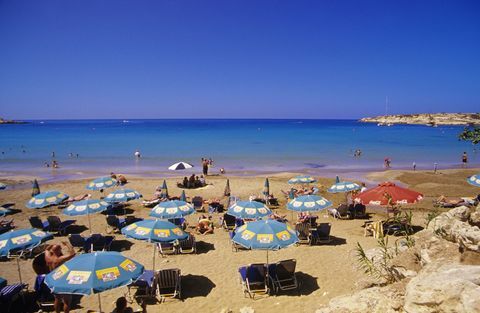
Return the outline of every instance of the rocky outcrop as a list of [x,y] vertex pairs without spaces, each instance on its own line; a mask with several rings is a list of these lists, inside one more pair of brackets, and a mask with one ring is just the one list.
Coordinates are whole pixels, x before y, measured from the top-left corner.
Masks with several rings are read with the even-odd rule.
[[[422,313],[445,312],[480,312],[480,253],[478,249],[480,230],[475,224],[477,220],[480,208],[474,209],[466,207],[458,207],[440,215],[431,221],[428,228],[414,235],[415,245],[408,249],[396,249],[400,252],[391,260],[391,266],[397,269],[402,275],[403,279],[398,282],[382,287],[373,287],[362,290],[354,294],[338,297],[331,300],[328,305],[318,309],[315,313],[352,312],[392,312]],[[378,255],[378,249],[365,253],[370,256]]]
[[13,120],[9,120],[1,118],[0,119],[0,124],[24,124],[27,122]]
[[449,312],[480,312],[480,266],[465,265],[459,264],[448,264],[438,268],[434,267],[430,270],[429,267],[424,268],[421,273],[410,281],[407,286],[405,296],[404,311],[408,313],[426,313]]
[[381,125],[398,124],[410,124],[435,126],[438,125],[480,125],[480,113],[435,113],[433,114],[417,114],[395,115],[390,115],[370,117],[360,119],[360,122],[377,123]]
[[480,252],[480,228],[477,226],[470,225],[471,214],[475,212],[474,219],[477,217],[476,211],[462,205],[461,207],[455,208],[446,213],[442,213],[431,221],[427,227],[439,236],[447,240],[455,242],[473,251]]

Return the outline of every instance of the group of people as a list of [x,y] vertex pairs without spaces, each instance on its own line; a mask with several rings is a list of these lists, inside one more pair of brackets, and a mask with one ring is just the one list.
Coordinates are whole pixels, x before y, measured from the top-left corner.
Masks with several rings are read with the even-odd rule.
[[181,188],[185,188],[190,189],[202,187],[206,186],[206,181],[204,176],[203,175],[197,176],[194,174],[193,174],[189,177],[184,177],[182,183],[178,183],[177,185]]

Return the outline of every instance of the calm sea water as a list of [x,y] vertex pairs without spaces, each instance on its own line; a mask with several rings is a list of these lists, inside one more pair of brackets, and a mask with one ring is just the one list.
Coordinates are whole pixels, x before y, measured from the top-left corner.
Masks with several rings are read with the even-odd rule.
[[[435,162],[441,167],[459,167],[462,151],[467,151],[472,166],[480,164],[480,157],[474,153],[472,145],[457,140],[461,127],[394,126],[390,127],[379,127],[374,124],[365,124],[350,120],[129,120],[66,120],[56,121],[44,120],[22,125],[0,125],[0,171],[4,175],[16,174],[49,177],[63,177],[71,175],[102,174],[117,172],[147,174],[167,172],[167,167],[173,163],[181,160],[193,163],[199,173],[200,157],[211,157],[215,162],[214,172],[223,166],[227,171],[240,173],[254,171],[261,172],[299,170],[315,173],[326,173],[373,170],[382,169],[384,157],[391,157],[393,168],[409,168],[415,161],[418,168],[431,169]],[[53,151],[61,167],[55,171],[44,167],[44,162],[50,162]],[[354,149],[362,149],[361,158],[353,158]],[[137,148],[143,157],[138,161],[132,156]],[[70,153],[79,154],[78,158],[69,156]]]

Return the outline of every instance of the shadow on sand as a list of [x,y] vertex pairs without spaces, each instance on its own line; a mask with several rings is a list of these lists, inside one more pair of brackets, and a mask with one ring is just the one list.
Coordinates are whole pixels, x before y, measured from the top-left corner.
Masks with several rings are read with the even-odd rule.
[[206,297],[216,285],[207,277],[199,275],[187,274],[189,275],[182,276],[181,280],[182,284],[182,299],[192,298],[197,297]]

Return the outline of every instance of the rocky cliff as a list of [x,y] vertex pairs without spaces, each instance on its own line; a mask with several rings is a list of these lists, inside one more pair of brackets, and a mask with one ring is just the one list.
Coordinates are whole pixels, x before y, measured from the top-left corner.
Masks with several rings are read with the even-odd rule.
[[0,119],[0,124],[24,124],[27,122],[13,120],[9,120],[1,118]]
[[377,123],[381,125],[398,124],[428,125],[430,126],[443,125],[480,125],[480,113],[435,113],[431,114],[416,114],[394,115],[389,115],[373,117],[368,117],[360,119],[360,122]]

